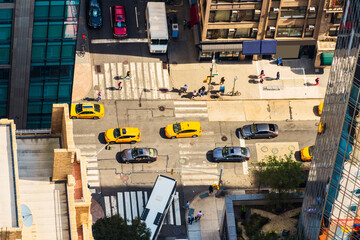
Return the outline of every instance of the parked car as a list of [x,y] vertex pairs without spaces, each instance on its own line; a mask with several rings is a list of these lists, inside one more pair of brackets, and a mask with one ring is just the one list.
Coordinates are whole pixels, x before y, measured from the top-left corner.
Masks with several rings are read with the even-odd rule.
[[88,0],[87,9],[88,23],[89,27],[94,28],[94,29],[101,28],[103,23],[102,16],[101,4],[100,0]]
[[238,161],[249,160],[250,158],[250,149],[246,147],[228,147],[227,146],[223,147],[215,148],[213,151],[213,160],[217,162],[224,161],[224,162],[233,161]]
[[192,121],[189,122],[184,122],[176,123],[168,125],[165,129],[165,134],[168,138],[172,138],[172,139],[176,138],[187,137],[197,137],[201,135],[202,133],[200,122]]
[[116,128],[108,129],[105,133],[105,139],[107,143],[135,143],[140,141],[141,139],[141,134],[139,129],[138,128],[130,127],[124,127],[122,128]]
[[158,152],[156,149],[152,148],[135,148],[131,149],[126,149],[121,152],[121,160],[127,163],[137,163],[144,162],[148,163],[156,161],[158,156]]
[[113,37],[116,38],[123,38],[127,37],[127,30],[125,14],[125,7],[123,6],[114,6],[111,8],[111,12],[112,18],[111,16],[112,22],[111,20],[113,31]]
[[301,150],[301,160],[304,161],[311,161],[312,159],[312,157],[314,149],[315,146],[313,145],[308,147],[307,147]]
[[319,104],[318,107],[318,113],[320,117],[322,115],[323,107],[324,103],[323,102]]
[[85,104],[73,104],[71,105],[70,114],[70,118],[73,119],[81,118],[90,119],[98,119],[104,117],[104,106],[101,104],[97,104],[87,103]]
[[241,129],[241,133],[244,139],[259,138],[273,138],[277,136],[278,136],[278,126],[275,124],[261,123],[257,124],[253,123],[255,124],[247,125],[243,126]]

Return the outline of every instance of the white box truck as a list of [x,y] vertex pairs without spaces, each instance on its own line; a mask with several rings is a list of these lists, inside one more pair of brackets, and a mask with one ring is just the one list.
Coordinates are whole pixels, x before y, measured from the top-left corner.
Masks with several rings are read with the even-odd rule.
[[165,2],[148,2],[147,5],[146,12],[147,30],[148,44],[150,53],[166,53],[168,45],[168,38],[169,40],[167,23]]

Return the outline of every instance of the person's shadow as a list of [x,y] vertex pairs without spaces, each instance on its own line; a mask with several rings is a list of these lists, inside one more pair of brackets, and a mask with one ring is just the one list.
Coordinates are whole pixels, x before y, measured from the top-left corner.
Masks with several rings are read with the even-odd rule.
[[308,86],[316,86],[316,84],[312,83],[308,83],[308,82],[303,85]]

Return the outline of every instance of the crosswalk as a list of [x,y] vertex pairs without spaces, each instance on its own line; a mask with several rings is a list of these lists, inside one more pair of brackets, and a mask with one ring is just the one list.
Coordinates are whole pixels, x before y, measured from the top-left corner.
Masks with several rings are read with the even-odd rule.
[[174,109],[175,117],[178,118],[208,118],[208,112],[207,103],[204,101],[174,101]]
[[[97,98],[99,91],[102,93],[102,100],[135,100],[140,98],[143,99],[171,99],[171,95],[170,92],[163,92],[164,89],[170,90],[171,85],[169,75],[167,69],[162,69],[163,62],[135,62],[123,63],[119,62],[117,63],[104,63],[102,68],[100,67],[104,71],[98,71],[99,67],[94,66],[92,70],[93,80],[93,89],[90,93],[93,98]],[[129,70],[131,73],[131,78],[124,78]],[[118,90],[118,84],[121,81],[122,90]]]
[[[89,186],[93,188],[94,187],[100,187],[99,171],[98,166],[98,160],[96,156],[97,151],[96,147],[95,140],[96,139],[95,134],[75,134],[73,135],[76,147],[77,148],[81,150],[81,155],[86,157],[87,161],[87,178]],[[93,143],[88,143],[89,139],[93,139]]]
[[[133,219],[140,217],[148,200],[148,192],[144,191],[127,191],[125,192],[117,192],[115,196],[104,196],[105,214],[106,217],[110,217],[118,213],[122,218],[127,220],[129,225]],[[164,221],[164,224],[181,226],[181,218],[179,198],[179,194],[180,193],[176,192],[173,200],[170,206],[167,214]]]

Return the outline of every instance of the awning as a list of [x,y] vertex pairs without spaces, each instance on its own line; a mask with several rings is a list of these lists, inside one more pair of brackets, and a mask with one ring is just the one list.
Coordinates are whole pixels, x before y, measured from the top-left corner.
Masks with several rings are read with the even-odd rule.
[[259,40],[256,40],[252,41],[243,41],[243,47],[242,54],[245,55],[253,55],[260,54],[261,52],[261,41]]
[[266,55],[276,54],[277,42],[277,40],[262,40],[261,43],[261,54]]
[[325,53],[321,53],[320,60],[321,58],[321,65],[331,65],[332,63],[334,52],[323,52]]
[[193,26],[198,23],[199,23],[199,16],[198,5],[196,4],[194,5],[192,5],[190,9],[191,25],[192,26]]
[[202,52],[213,52],[230,51],[242,51],[242,44],[240,43],[238,44],[204,44],[200,45],[202,50]]

